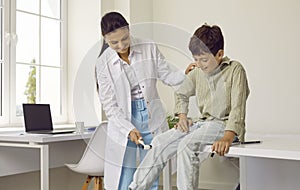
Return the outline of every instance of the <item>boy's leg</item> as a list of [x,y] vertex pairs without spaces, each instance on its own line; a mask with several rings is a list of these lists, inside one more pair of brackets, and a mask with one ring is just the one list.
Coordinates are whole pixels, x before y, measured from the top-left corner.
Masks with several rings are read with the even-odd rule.
[[222,137],[224,133],[224,125],[220,122],[215,122],[211,121],[209,122],[199,122],[194,125],[192,131],[188,135],[183,138],[179,144],[177,152],[177,186],[179,190],[194,189],[198,189],[199,171],[200,163],[204,161],[208,157],[209,153],[201,151],[206,144],[211,144]]
[[158,177],[163,169],[167,161],[175,155],[177,150],[178,145],[183,136],[187,135],[178,130],[172,129],[168,131],[155,137],[152,142],[152,149],[150,149],[141,163],[137,169],[134,175],[133,182],[129,185],[130,189],[134,189],[141,190],[149,189],[153,183]]

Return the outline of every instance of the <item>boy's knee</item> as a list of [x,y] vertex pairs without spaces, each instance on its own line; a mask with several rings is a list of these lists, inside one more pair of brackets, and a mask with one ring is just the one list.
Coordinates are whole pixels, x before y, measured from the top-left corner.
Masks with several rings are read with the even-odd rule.
[[151,143],[152,146],[155,146],[160,145],[163,138],[162,138],[160,134],[159,136],[157,136],[154,138],[153,139]]
[[185,141],[181,141],[179,144],[178,151],[183,152],[190,152],[199,154],[201,143],[202,142],[190,143]]
[[169,130],[169,131],[166,132],[158,135],[154,137],[151,143],[154,146],[166,144],[169,144],[167,143],[171,140],[170,139],[169,137],[173,135],[172,133],[173,132]]
[[190,143],[187,145],[190,150],[194,152],[199,152],[201,143],[199,142],[195,143]]

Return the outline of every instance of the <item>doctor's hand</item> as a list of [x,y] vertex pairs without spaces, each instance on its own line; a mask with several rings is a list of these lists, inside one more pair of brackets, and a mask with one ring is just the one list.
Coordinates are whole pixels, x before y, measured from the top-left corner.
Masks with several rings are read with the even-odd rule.
[[192,124],[192,120],[187,118],[187,115],[182,113],[178,115],[179,119],[178,123],[174,126],[175,128],[176,129],[177,129],[183,132],[189,132],[189,128]]
[[138,144],[140,143],[138,141],[141,137],[142,139],[142,137],[139,131],[135,128],[134,129],[130,131],[129,136],[130,140],[135,143]]

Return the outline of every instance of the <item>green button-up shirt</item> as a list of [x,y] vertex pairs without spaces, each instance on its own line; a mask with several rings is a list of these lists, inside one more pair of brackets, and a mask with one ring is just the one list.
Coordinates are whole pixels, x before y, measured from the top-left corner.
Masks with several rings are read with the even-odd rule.
[[196,96],[199,111],[201,115],[197,118],[192,119],[195,121],[219,120],[224,122],[225,130],[229,130],[236,133],[241,141],[244,141],[245,127],[245,123],[246,101],[250,91],[249,91],[246,73],[242,65],[236,61],[230,61],[229,57],[224,57],[218,68],[209,74],[205,74],[200,68],[196,68],[188,74],[186,79],[178,90],[176,90],[175,96],[176,100],[175,107],[175,113],[188,113],[189,97]]

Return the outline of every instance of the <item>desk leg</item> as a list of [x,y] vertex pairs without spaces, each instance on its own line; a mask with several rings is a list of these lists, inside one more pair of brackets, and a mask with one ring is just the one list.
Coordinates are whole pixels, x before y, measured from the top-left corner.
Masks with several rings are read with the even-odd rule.
[[246,166],[246,162],[247,158],[242,156],[239,159],[240,175],[240,189],[245,190],[247,190],[247,179],[246,181],[247,177]]
[[172,189],[171,176],[171,158],[167,163],[163,171],[163,190],[170,190]]
[[48,145],[41,145],[40,150],[40,160],[41,168],[40,172],[41,182],[41,190],[49,190],[49,149]]

